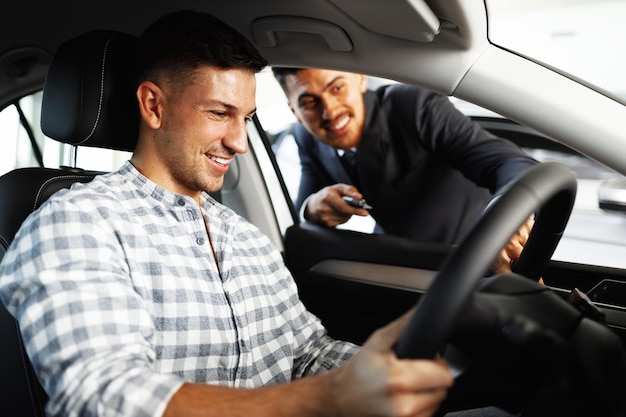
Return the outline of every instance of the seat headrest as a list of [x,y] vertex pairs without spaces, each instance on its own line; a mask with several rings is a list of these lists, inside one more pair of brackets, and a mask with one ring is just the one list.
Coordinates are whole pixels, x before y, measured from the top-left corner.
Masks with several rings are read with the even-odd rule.
[[95,30],[73,38],[61,44],[54,56],[48,71],[43,89],[41,127],[44,134],[52,139],[68,144],[128,151],[132,151],[136,144],[139,121],[132,74],[132,66],[137,38],[131,35],[119,32],[106,30]]

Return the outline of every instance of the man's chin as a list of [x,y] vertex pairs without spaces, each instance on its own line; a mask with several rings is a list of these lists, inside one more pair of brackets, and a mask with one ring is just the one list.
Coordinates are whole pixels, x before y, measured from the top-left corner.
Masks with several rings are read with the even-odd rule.
[[206,189],[205,191],[210,194],[218,193],[220,192],[222,188],[222,184],[218,185],[220,186],[211,186],[211,187]]
[[209,193],[209,194],[218,192],[222,189],[224,181],[224,180],[223,176],[219,178],[214,178],[206,183],[203,188],[205,192]]
[[331,135],[331,137],[327,136],[321,141],[332,147],[337,149],[341,149],[348,150],[356,147],[358,140],[349,139],[344,136],[346,135],[338,136]]

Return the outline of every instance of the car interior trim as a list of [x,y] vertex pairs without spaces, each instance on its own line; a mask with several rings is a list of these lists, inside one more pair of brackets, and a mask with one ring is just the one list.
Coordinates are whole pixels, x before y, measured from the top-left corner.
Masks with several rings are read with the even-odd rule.
[[331,50],[339,52],[350,52],[353,48],[352,42],[346,33],[339,27],[332,23],[325,21],[316,19],[301,17],[272,16],[258,19],[252,23],[252,28],[256,43],[260,46],[265,47],[275,47],[278,45],[277,32],[297,32],[315,34],[320,35],[326,42]]
[[[573,102],[585,104],[586,111],[602,120],[624,120],[626,116],[626,108],[622,103],[599,96],[596,91],[570,78],[566,78],[551,69],[539,65],[521,56],[516,56],[496,47],[490,47],[474,64],[458,86],[454,94],[457,98],[466,99],[472,97],[474,103],[492,109],[497,107],[500,114],[522,124],[531,126],[537,130],[557,140],[565,139],[577,150],[594,159],[603,161],[605,165],[618,170],[625,158],[626,141],[621,124],[607,123],[592,126],[589,121],[593,119],[576,117],[576,107],[566,108],[561,105],[562,96]],[[518,79],[509,94],[500,94],[506,83],[506,76],[514,69],[524,68],[525,77]],[[594,137],[603,137],[610,145],[603,148],[597,146]],[[520,109],[514,109],[513,102],[528,103]],[[555,119],[568,121],[557,125],[550,122]],[[541,95],[537,91],[544,91]],[[550,91],[549,95],[544,93]]]
[[327,259],[319,262],[311,268],[312,272],[336,278],[367,283],[387,287],[398,288],[418,292],[426,292],[437,273],[436,271],[414,268],[375,264],[354,261],[331,259]]
[[409,40],[421,42],[431,42],[439,32],[441,24],[438,18],[424,0],[387,0],[388,3],[393,2],[395,7],[381,7],[379,0],[361,0],[357,2],[349,0],[330,0],[334,4],[354,18],[362,25],[373,32]]

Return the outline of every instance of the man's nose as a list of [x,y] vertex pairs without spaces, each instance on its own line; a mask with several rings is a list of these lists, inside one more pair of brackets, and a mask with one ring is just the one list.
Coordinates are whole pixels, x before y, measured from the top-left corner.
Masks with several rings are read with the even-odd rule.
[[232,127],[228,135],[227,134],[224,141],[224,145],[230,149],[234,152],[241,154],[248,152],[247,121],[243,119],[242,120],[234,122]]
[[324,119],[331,120],[336,116],[339,108],[339,103],[337,99],[331,95],[325,95],[327,96],[322,96],[321,100],[322,110],[322,116]]

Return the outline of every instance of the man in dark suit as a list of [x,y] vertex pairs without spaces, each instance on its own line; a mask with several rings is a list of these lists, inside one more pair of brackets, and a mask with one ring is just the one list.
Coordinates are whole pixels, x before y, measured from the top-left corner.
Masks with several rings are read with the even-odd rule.
[[287,96],[289,105],[300,124],[295,126],[293,133],[299,148],[302,172],[296,207],[302,210],[305,219],[332,227],[345,222],[353,215],[368,215],[367,209],[351,207],[342,197],[365,198],[372,207],[369,212],[377,223],[378,231],[428,242],[454,243],[497,193],[508,183],[537,162],[512,143],[488,133],[456,110],[447,97],[415,87],[395,84],[369,91],[365,75],[337,71],[317,69],[273,68],[274,74]]

